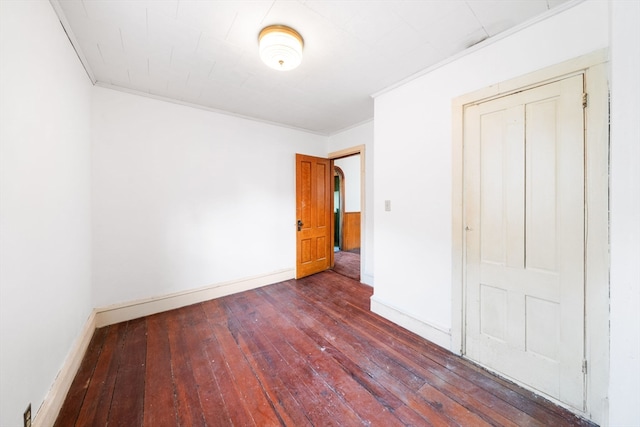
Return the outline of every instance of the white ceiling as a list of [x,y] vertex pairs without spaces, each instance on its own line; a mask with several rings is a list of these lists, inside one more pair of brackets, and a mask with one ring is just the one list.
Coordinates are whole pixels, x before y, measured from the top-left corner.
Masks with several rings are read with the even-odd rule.
[[[420,1],[348,0],[238,0],[234,1],[186,0],[51,0],[90,75],[96,83],[139,92],[322,134],[330,134],[371,119],[374,115],[371,95],[387,87],[464,50],[468,47],[536,17],[569,0],[424,0]],[[303,62],[297,69],[287,72],[270,69],[259,60],[257,38],[261,29],[271,24],[284,24],[296,29],[304,38]]]

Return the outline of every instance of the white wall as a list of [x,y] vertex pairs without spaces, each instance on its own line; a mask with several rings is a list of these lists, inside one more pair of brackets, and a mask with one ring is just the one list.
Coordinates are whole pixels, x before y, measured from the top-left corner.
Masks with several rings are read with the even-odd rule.
[[365,146],[364,187],[364,207],[361,206],[361,220],[363,223],[363,228],[361,232],[361,282],[372,286],[374,285],[373,266],[374,259],[373,244],[373,231],[374,217],[373,194],[373,180],[374,176],[373,161],[374,157],[373,148],[373,137],[374,125],[372,120],[329,137],[329,153],[337,152],[359,146]]
[[360,212],[361,208],[361,159],[359,154],[335,160],[333,165],[340,167],[344,174],[345,198],[345,212]]
[[21,426],[23,412],[31,401],[33,416],[38,410],[91,311],[90,290],[90,82],[48,1],[10,1],[2,0],[0,4],[0,339],[0,426]]
[[[611,47],[611,330],[609,403],[610,415],[602,423],[619,426],[640,425],[640,417],[637,407],[640,400],[640,274],[638,263],[640,256],[640,219],[639,90],[639,2],[585,1],[566,11],[462,57],[377,97],[375,104],[375,143],[376,149],[374,178],[376,285],[373,299],[396,309],[412,323],[420,323],[446,333],[451,331],[451,175],[451,102],[455,97],[603,48]],[[384,212],[384,203],[387,199],[392,201],[392,212]]]
[[640,71],[640,2],[635,1],[629,2],[617,1],[612,3],[611,78],[611,136],[610,215],[611,225],[610,324],[610,425],[615,426],[640,425],[640,316],[640,83],[638,78]]
[[[449,334],[451,326],[452,242],[451,228],[452,160],[452,100],[458,96],[608,46],[607,6],[606,2],[586,2],[460,58],[375,98],[374,223],[376,261],[374,271],[376,282],[374,299],[443,334]],[[384,200],[391,200],[391,212],[384,212]]]
[[295,152],[326,157],[327,138],[311,134],[97,87],[93,93],[92,116],[93,153],[93,304],[98,307],[157,296],[295,268]]

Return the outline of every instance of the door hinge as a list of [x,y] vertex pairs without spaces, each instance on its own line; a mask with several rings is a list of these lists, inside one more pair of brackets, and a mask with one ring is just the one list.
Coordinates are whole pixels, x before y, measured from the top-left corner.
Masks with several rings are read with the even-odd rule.
[[588,104],[588,95],[587,93],[583,93],[582,98],[582,104],[583,108],[586,108]]
[[582,361],[582,372],[585,374],[587,374],[587,361],[586,359]]

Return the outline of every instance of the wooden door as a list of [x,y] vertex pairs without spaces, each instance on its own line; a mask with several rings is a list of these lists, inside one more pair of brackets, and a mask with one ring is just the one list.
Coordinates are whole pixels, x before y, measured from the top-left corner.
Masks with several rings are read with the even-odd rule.
[[464,194],[466,230],[465,327],[465,352],[468,357],[502,374],[578,409],[584,407],[584,187],[584,155],[583,76],[579,75],[469,107],[465,110],[464,147]]
[[300,278],[331,268],[333,251],[332,204],[333,197],[332,188],[333,172],[331,160],[306,155],[296,154],[296,194],[297,250],[296,277]]

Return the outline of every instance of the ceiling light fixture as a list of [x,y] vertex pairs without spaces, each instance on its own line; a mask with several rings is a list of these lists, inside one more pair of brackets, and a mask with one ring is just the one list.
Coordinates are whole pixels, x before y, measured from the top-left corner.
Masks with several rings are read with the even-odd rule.
[[298,32],[289,27],[281,25],[274,25],[264,28],[259,35],[259,50],[262,61],[267,65],[272,68],[283,71],[294,69],[301,63],[302,57],[303,40]]

